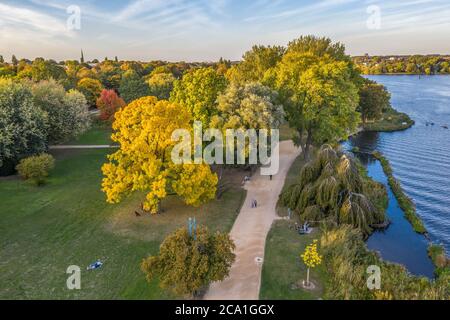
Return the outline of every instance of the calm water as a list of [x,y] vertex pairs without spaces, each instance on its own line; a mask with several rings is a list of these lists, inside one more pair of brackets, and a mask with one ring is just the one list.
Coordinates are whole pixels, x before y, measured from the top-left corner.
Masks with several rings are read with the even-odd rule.
[[[397,110],[409,114],[416,122],[415,126],[405,131],[390,133],[362,133],[349,141],[350,146],[357,146],[363,151],[370,152],[374,150],[379,150],[390,160],[395,176],[400,180],[405,191],[416,203],[418,213],[424,222],[429,233],[432,241],[444,244],[448,253],[450,249],[450,131],[440,127],[446,125],[450,126],[450,76],[376,76],[369,78],[385,85],[392,94],[392,104]],[[411,229],[399,215],[398,206],[394,198],[388,211],[391,218],[395,218],[394,222],[385,233],[378,233],[369,238],[368,245],[382,252],[383,257],[389,260],[404,263],[412,273],[428,275],[430,266],[427,259],[420,258],[426,245],[425,239],[417,235],[411,235]],[[380,181],[385,178],[378,163],[366,158],[369,171],[372,171],[374,178]],[[426,126],[426,122],[435,122],[434,126]]]

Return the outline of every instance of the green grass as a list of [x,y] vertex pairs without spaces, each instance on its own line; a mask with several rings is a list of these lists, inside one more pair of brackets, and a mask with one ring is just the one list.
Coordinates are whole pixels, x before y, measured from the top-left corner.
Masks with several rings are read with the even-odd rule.
[[[174,197],[163,201],[165,211],[162,215],[135,217],[134,210],[139,206],[142,195],[135,194],[118,205],[108,205],[103,194],[100,190],[101,174],[100,168],[108,151],[100,150],[81,150],[57,155],[57,161],[46,185],[38,187],[17,179],[0,180],[0,299],[157,299],[174,298],[159,289],[157,281],[148,284],[139,268],[141,260],[148,255],[157,253],[161,241],[169,232],[184,225],[190,216],[196,216],[199,223],[207,225],[212,230],[230,231],[245,196],[245,191],[236,186],[227,191],[220,200],[211,202],[200,208],[187,207]],[[81,266],[81,290],[67,290],[66,285],[66,270],[69,265]],[[106,263],[100,270],[86,271],[86,266],[99,258]]]
[[364,130],[367,131],[388,132],[405,130],[413,126],[415,122],[405,113],[401,113],[392,108],[383,114],[381,119],[371,123],[367,123],[363,125]]
[[436,268],[435,271],[436,276],[439,277],[445,274],[449,274],[450,276],[450,258],[447,257],[444,246],[442,245],[435,244],[431,244],[428,248],[428,254]]
[[112,144],[111,135],[112,131],[111,124],[107,122],[102,123],[100,122],[94,122],[91,128],[87,131],[78,137],[65,144],[74,145],[107,145]]
[[[296,288],[306,276],[306,268],[300,259],[300,255],[309,244],[315,239],[319,238],[320,233],[318,228],[313,234],[300,236],[292,227],[296,220],[295,216],[293,220],[281,220],[274,222],[266,240],[265,255],[262,273],[262,280],[260,294],[260,299],[288,299],[292,300],[303,299],[317,299],[322,297],[324,290],[324,283],[326,283],[326,273],[324,267],[321,266],[311,272],[311,279],[317,285],[316,289],[312,291]],[[306,162],[301,154],[293,163],[287,174],[284,186],[286,188],[296,182],[299,176],[299,172]],[[277,211],[279,216],[287,216],[287,208],[277,205]]]
[[380,161],[384,172],[388,178],[388,182],[401,208],[404,212],[405,217],[411,224],[413,228],[416,232],[424,235],[427,231],[422,221],[416,212],[416,208],[413,202],[404,192],[399,181],[394,177],[392,168],[387,158],[386,158],[378,151],[373,152],[373,156]]
[[274,223],[266,241],[265,256],[262,273],[262,281],[260,293],[260,299],[308,300],[314,300],[322,297],[324,291],[323,284],[327,282],[325,268],[323,265],[311,270],[310,278],[317,287],[313,290],[306,290],[298,286],[306,277],[306,268],[300,257],[307,246],[320,237],[320,232],[317,228],[312,234],[300,236],[294,229],[288,226],[294,222],[285,220],[279,220]]

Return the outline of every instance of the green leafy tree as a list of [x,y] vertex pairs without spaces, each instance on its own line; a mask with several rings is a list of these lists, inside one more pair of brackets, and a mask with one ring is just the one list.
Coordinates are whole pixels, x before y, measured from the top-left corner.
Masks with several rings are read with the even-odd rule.
[[12,57],[11,61],[13,66],[17,66],[18,62],[18,60],[15,55],[12,55]]
[[270,69],[276,66],[276,65],[281,59],[285,52],[285,48],[278,46],[253,46],[252,50],[246,52],[243,56],[243,61],[229,69],[227,76],[230,81],[239,83],[248,82],[261,82],[263,79],[266,72]]
[[45,151],[47,149],[46,132],[46,117],[45,113],[34,105],[31,90],[27,85],[15,82],[9,79],[0,79],[0,170],[2,174],[11,174],[15,165],[21,158]]
[[360,101],[359,104],[359,111],[361,112],[363,124],[368,120],[377,120],[381,118],[383,112],[390,107],[390,95],[384,86],[370,80],[365,80],[364,84],[361,88],[359,92]]
[[193,120],[202,122],[205,127],[208,127],[210,122],[211,117],[217,114],[216,101],[220,93],[224,91],[227,85],[227,82],[224,76],[217,73],[217,71],[210,67],[206,68],[199,68],[185,74],[181,80],[176,80],[170,97],[171,101],[178,103],[187,108],[193,116]]
[[[361,80],[349,58],[342,58],[342,49],[340,45],[330,45],[328,41],[320,38],[315,40],[319,43],[314,45],[313,38],[306,37],[292,43],[287,52],[277,66],[266,74],[265,82],[277,89],[284,104],[290,126],[297,131],[296,143],[304,146],[303,151],[305,159],[309,157],[309,149],[312,144],[320,145],[326,142],[333,142],[347,137],[349,133],[355,130],[360,120],[360,116],[356,110],[359,100],[357,87]],[[326,44],[332,47],[327,49]]]
[[139,76],[136,72],[132,70],[128,70],[123,74],[120,82],[119,89],[120,96],[124,99],[127,104],[133,101],[142,97],[148,96],[150,94],[149,87],[142,77]]
[[219,114],[213,117],[211,122],[211,126],[223,129],[257,129],[278,129],[283,121],[284,114],[283,107],[276,103],[277,93],[269,88],[258,83],[249,83],[242,85],[234,83],[229,86],[218,98],[218,103],[217,107]]
[[45,153],[38,155],[29,157],[21,160],[19,164],[16,167],[19,174],[23,179],[34,181],[32,182],[38,186],[44,184],[49,174],[49,171],[54,168],[55,159],[50,155]]
[[173,86],[176,79],[171,73],[159,73],[152,75],[148,81],[148,83],[150,90],[150,95],[156,96],[159,99],[163,100],[167,100],[170,98],[170,94],[173,89]]
[[362,177],[355,161],[346,155],[336,151],[328,145],[324,145],[319,151],[317,157],[305,165],[300,172],[297,181],[286,189],[280,197],[280,202],[286,207],[291,208],[294,212],[298,213],[303,221],[326,221],[332,224],[349,224],[360,229],[366,235],[372,233],[372,225],[384,222],[385,218],[385,208],[382,200],[387,198],[386,191],[382,185]]
[[108,89],[112,89],[118,91],[123,72],[122,71],[119,66],[119,64],[113,61],[106,61],[97,65],[95,69],[97,70],[97,75],[103,86]]
[[37,81],[53,79],[58,80],[65,78],[66,74],[63,68],[54,62],[49,60],[45,60],[42,58],[36,58],[33,62],[31,72],[33,81]]
[[47,133],[48,141],[52,143],[58,143],[63,142],[85,131],[89,126],[90,121],[87,102],[83,95],[80,92],[73,90],[67,93],[62,85],[53,80],[42,81],[34,85],[32,89],[34,105],[47,113]]
[[207,228],[200,226],[198,230],[194,230],[191,236],[186,228],[182,228],[169,235],[160,246],[160,250],[158,255],[147,257],[141,264],[141,269],[146,275],[149,283],[155,278],[159,279],[160,287],[170,291],[177,295],[194,296],[201,290],[206,288],[211,282],[223,280],[228,274],[235,257],[233,252],[235,245],[228,234],[219,232],[213,233],[209,232]]

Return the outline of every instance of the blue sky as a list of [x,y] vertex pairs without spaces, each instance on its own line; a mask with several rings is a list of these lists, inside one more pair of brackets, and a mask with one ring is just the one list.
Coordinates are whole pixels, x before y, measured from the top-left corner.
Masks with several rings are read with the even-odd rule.
[[[349,54],[401,54],[424,53],[450,53],[450,0],[246,0],[102,0],[98,1],[78,0],[0,0],[0,52],[8,61],[12,53],[22,57],[33,58],[39,56],[60,60],[78,58],[81,47],[87,59],[119,56],[120,59],[150,60],[157,59],[194,61],[215,60],[221,57],[236,60],[254,44],[284,44],[300,35],[311,34],[330,37],[345,44]],[[69,5],[77,5],[81,10],[81,29],[69,31],[67,24]],[[375,12],[380,11],[380,28],[368,28],[367,22]]]

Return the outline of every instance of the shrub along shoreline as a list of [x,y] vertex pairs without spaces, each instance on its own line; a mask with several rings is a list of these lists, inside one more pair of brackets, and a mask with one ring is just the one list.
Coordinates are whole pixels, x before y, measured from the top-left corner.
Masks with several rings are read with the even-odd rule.
[[376,159],[380,161],[384,172],[388,178],[388,182],[401,208],[404,212],[405,217],[411,224],[414,230],[418,233],[426,235],[427,231],[421,219],[417,214],[415,205],[413,202],[404,192],[399,181],[394,177],[392,168],[390,164],[388,159],[383,156],[380,152],[374,151],[372,154]]
[[371,123],[366,123],[362,125],[363,131],[388,132],[391,132],[407,130],[415,124],[415,121],[410,118],[406,113],[401,113],[391,107],[388,111],[384,112],[382,118]]

